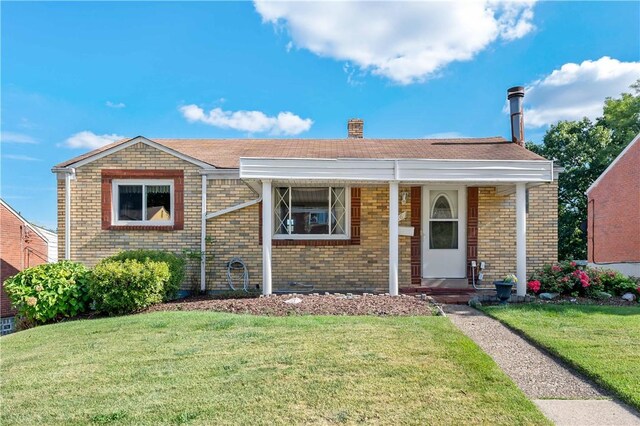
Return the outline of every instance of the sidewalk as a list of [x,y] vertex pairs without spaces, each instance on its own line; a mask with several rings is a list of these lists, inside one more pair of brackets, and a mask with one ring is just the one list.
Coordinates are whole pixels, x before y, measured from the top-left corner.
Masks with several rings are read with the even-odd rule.
[[445,305],[444,310],[453,323],[487,353],[540,409],[551,420],[558,425],[640,426],[640,418],[634,410],[613,399],[611,395],[599,388],[588,380],[534,346],[499,322],[468,306],[456,305]]

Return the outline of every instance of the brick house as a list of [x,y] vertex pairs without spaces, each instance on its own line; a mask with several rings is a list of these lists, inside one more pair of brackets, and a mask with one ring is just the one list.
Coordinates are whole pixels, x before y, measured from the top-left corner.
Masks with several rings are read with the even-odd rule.
[[640,135],[639,133],[589,188],[586,193],[588,198],[588,261],[593,265],[614,269],[631,276],[640,277]]
[[[291,290],[290,282],[314,285],[315,291],[390,292],[415,291],[445,284],[469,287],[479,276],[481,261],[485,283],[515,272],[521,280],[517,293],[524,294],[526,275],[539,266],[557,259],[557,187],[553,163],[523,148],[522,115],[523,88],[510,89],[513,141],[499,137],[458,139],[365,139],[362,119],[349,120],[347,139],[218,140],[214,139],[149,139],[141,136],[119,141],[62,163],[52,168],[58,177],[59,231],[64,236],[59,255],[93,265],[104,257],[125,249],[150,248],[179,252],[183,248],[207,253],[190,266],[182,290],[217,291],[228,289],[225,264],[233,257],[241,257],[249,269],[251,287],[261,288],[263,293]],[[160,206],[170,217],[156,220],[151,217]]]
[[34,225],[26,220],[2,199],[0,199],[0,281],[2,285],[0,292],[0,316],[2,320],[2,335],[11,330],[13,326],[13,318],[17,312],[12,307],[9,299],[4,290],[4,281],[25,268],[57,260],[57,237],[55,233]]

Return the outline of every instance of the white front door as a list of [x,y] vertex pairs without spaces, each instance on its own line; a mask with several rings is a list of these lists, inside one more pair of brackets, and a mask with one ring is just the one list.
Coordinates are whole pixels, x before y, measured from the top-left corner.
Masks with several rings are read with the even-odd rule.
[[466,278],[466,188],[461,186],[437,186],[424,186],[422,196],[422,277],[427,278]]

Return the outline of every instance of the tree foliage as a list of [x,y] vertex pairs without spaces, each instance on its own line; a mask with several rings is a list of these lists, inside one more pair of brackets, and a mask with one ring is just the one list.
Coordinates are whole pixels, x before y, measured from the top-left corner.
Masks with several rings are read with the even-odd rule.
[[559,213],[559,259],[585,259],[587,255],[586,237],[587,201],[585,193],[588,188],[626,146],[640,131],[640,80],[632,86],[635,93],[623,93],[620,98],[606,98],[602,116],[593,122],[587,118],[577,121],[562,121],[550,126],[540,145],[528,143],[527,148],[553,161],[564,169],[559,178]]

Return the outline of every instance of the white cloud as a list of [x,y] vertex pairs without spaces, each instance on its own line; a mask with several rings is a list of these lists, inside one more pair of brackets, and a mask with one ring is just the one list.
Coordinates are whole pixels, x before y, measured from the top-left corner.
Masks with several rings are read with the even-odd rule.
[[40,159],[33,157],[24,155],[4,154],[1,157],[13,160],[22,161],[41,161]]
[[66,139],[63,145],[70,148],[85,148],[94,149],[125,138],[126,137],[114,134],[108,134],[98,135],[90,131],[82,131],[73,135]]
[[281,112],[276,116],[269,116],[260,111],[225,111],[218,107],[211,110],[207,113],[201,108],[196,105],[190,104],[179,108],[184,117],[190,122],[200,122],[217,127],[236,130],[251,133],[262,133],[267,132],[274,134],[295,135],[309,130],[314,122],[310,119],[304,119],[290,112]]
[[116,103],[109,101],[107,101],[106,104],[107,107],[118,109],[123,108],[127,107],[126,106],[124,103],[120,102]]
[[38,142],[34,138],[28,135],[21,133],[4,131],[0,133],[0,142],[3,143],[31,144],[35,144]]
[[602,115],[605,97],[618,97],[620,93],[630,91],[629,86],[640,77],[640,62],[623,62],[606,56],[594,61],[586,60],[579,64],[573,63],[568,63],[555,70],[545,77],[535,81],[528,86],[525,93],[525,113],[524,120],[526,126],[531,128],[542,127],[556,122],[560,120],[577,120],[586,117],[593,119]]
[[400,84],[408,84],[422,81],[437,74],[443,67],[452,62],[469,60],[496,40],[510,41],[524,36],[535,28],[532,22],[535,1],[515,2],[490,1],[448,2],[413,1],[409,2],[359,2],[355,1],[303,2],[278,2],[255,0],[255,8],[265,22],[271,23],[278,28],[287,28],[295,46],[307,49],[320,56],[351,62],[360,68],[388,78]]

